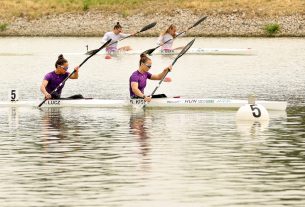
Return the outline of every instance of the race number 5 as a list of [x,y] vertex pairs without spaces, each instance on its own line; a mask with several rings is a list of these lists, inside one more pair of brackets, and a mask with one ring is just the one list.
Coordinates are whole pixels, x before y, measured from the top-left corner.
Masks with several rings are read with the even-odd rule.
[[10,101],[18,101],[18,97],[19,99],[18,94],[18,90],[14,89],[11,89],[9,92],[9,97]]
[[250,107],[252,111],[253,116],[256,118],[262,117],[261,116],[261,111],[257,105],[250,104]]

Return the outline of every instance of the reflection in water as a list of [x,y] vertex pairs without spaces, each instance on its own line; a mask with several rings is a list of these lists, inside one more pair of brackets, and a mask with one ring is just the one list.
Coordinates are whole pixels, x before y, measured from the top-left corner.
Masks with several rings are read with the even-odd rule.
[[132,111],[130,117],[130,125],[131,133],[137,136],[137,140],[139,141],[140,145],[141,154],[144,156],[146,156],[149,150],[149,146],[148,141],[149,137],[147,131],[147,126],[145,126],[146,120],[146,116],[145,116],[147,112],[144,110],[134,110],[136,111]]
[[[61,114],[61,109],[59,108],[42,108],[44,109],[39,109],[43,112],[42,119],[43,130],[46,138],[51,138],[56,137],[59,139],[63,139],[65,136],[65,123]],[[54,131],[54,130],[59,132],[56,134],[50,132]]]
[[55,138],[60,139],[64,139],[66,136],[66,129],[65,124],[66,124],[61,114],[61,109],[59,108],[44,108],[39,110],[43,113],[42,114],[41,120],[43,133],[45,139],[53,139]]
[[69,151],[72,149],[65,149],[59,144],[66,140],[67,139],[69,132],[68,134],[68,129],[67,124],[62,115],[61,112],[62,109],[58,108],[42,108],[44,109],[40,109],[41,113],[41,131],[42,129],[41,135],[41,139],[40,143],[41,143],[45,151],[49,152],[62,152]]
[[256,136],[261,132],[267,129],[269,125],[269,120],[255,121],[237,120],[236,119],[237,130],[243,135],[251,135],[249,136],[254,137]]
[[18,109],[20,108],[12,107],[10,109],[9,107],[8,121],[9,127],[9,131],[11,132],[17,130],[19,127],[19,111]]
[[[142,206],[143,202],[154,203],[164,206],[164,202],[169,201],[171,206],[200,206],[203,202],[211,206],[226,206],[229,202],[234,206],[260,206],[264,203],[289,204],[297,204],[304,196],[302,189],[305,170],[304,165],[304,132],[305,120],[304,108],[289,110],[287,119],[270,113],[271,117],[269,123],[235,123],[234,112],[229,111],[175,110],[157,110],[135,111],[120,109],[44,109],[40,111],[36,109],[5,110],[1,113],[0,125],[8,126],[7,121],[10,116],[12,129],[17,132],[11,135],[23,137],[14,143],[3,134],[0,147],[0,164],[3,168],[0,172],[0,195],[9,199],[11,205],[24,202],[26,206],[36,206],[32,201],[48,206],[56,206],[62,204],[69,206],[98,206],[102,201],[107,206]],[[70,197],[71,193],[78,198]],[[244,126],[245,130],[238,128]]]
[[[303,207],[305,202],[305,135],[304,57],[305,40],[299,39],[209,38],[197,38],[196,43],[211,47],[217,46],[232,47],[252,47],[258,51],[258,55],[246,57],[234,56],[183,56],[183,64],[177,64],[175,71],[175,82],[166,85],[161,91],[169,95],[181,95],[189,98],[200,97],[238,98],[246,97],[252,90],[263,100],[288,100],[290,107],[287,111],[287,117],[274,116],[271,111],[269,124],[256,123],[240,124],[235,122],[233,111],[196,110],[148,110],[141,114],[122,109],[80,108],[45,109],[41,111],[36,108],[0,108],[0,195],[2,206],[172,206],[232,206],[236,207],[261,206],[265,205]],[[138,56],[123,56],[107,61],[99,56],[90,60],[90,71],[77,81],[68,82],[65,94],[73,94],[78,88],[86,96],[107,99],[124,98],[128,92],[126,88],[126,79],[137,62]],[[42,96],[37,85],[41,80],[43,71],[37,71],[37,57],[42,65],[50,65],[48,55],[39,57],[35,56],[0,56],[2,66],[8,70],[0,70],[0,100],[7,100],[7,89],[18,86],[27,90],[22,90],[19,96],[31,100]],[[79,46],[89,38],[18,38],[0,39],[4,45],[14,45],[9,52],[14,53],[22,50],[22,45],[26,44],[27,52],[41,54],[41,49],[47,50],[49,54],[56,54],[63,49],[62,44],[69,45],[69,51],[79,51]],[[172,57],[156,57],[154,59],[156,68],[167,65]],[[83,56],[70,55],[71,62],[78,63]],[[141,38],[141,42],[148,47],[153,40]],[[155,84],[149,84],[147,90],[154,90]],[[277,46],[279,53],[269,52]],[[188,74],[184,68],[192,68],[192,72]],[[24,74],[25,64],[29,70]],[[137,44],[139,39],[130,40]],[[0,53],[8,48],[2,47]],[[116,70],[123,67],[127,70]],[[91,41],[98,42],[97,38]]]
[[287,115],[286,111],[270,111],[269,113],[270,119],[266,120],[259,120],[261,121],[255,120],[250,121],[244,120],[236,120],[236,127],[238,131],[241,135],[252,136],[250,137],[255,137],[259,135],[263,132],[264,132],[270,128],[270,122],[281,121],[282,121],[287,119]]

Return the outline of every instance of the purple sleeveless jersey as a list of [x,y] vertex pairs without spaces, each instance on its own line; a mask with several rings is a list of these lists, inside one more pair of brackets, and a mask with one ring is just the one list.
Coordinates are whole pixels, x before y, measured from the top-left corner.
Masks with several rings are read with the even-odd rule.
[[[60,74],[60,75],[55,73],[55,71],[54,71],[45,75],[44,80],[47,80],[48,82],[47,86],[46,87],[47,92],[50,93],[66,78],[68,77],[70,73],[68,72],[67,72],[64,74]],[[64,87],[64,83],[62,86],[57,89],[57,94],[60,95],[63,87]]]
[[144,89],[146,86],[147,79],[151,79],[152,74],[148,72],[147,72],[143,74],[141,73],[137,70],[138,71],[133,72],[131,76],[130,75],[129,83],[130,97],[132,98],[137,97],[133,92],[131,87],[131,83],[133,82],[137,82],[138,83],[138,87],[141,92],[144,93]]

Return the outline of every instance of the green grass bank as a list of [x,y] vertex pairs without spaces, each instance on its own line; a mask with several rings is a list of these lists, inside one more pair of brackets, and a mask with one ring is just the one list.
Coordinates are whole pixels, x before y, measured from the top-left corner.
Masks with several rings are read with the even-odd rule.
[[[112,29],[113,25],[118,21],[122,22],[126,25],[126,29],[135,30],[141,25],[152,20],[157,21],[160,27],[153,31],[148,32],[146,35],[156,35],[168,25],[173,23],[180,27],[185,27],[201,16],[208,15],[209,19],[201,28],[192,31],[188,35],[206,36],[305,36],[304,24],[305,8],[305,0],[191,0],[1,0],[0,15],[0,35],[3,36],[74,36],[99,36],[104,32]],[[268,25],[278,25],[278,29],[272,31]]]

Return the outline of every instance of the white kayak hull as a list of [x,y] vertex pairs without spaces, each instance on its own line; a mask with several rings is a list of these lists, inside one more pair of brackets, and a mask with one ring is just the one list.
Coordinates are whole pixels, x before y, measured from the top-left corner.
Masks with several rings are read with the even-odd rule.
[[[245,49],[239,48],[212,48],[190,48],[186,53],[186,54],[193,55],[254,55],[256,51],[250,48],[243,48]],[[112,55],[116,56],[117,55],[138,55],[144,52],[147,49],[141,49],[141,50],[121,51],[115,52],[110,55]],[[156,50],[151,54],[154,55],[175,55],[179,54],[180,50],[176,50],[168,52],[163,52],[160,50]],[[103,50],[98,53],[98,55],[105,55],[107,54],[105,50]],[[65,53],[65,55],[81,55],[83,54],[77,53]]]
[[[249,48],[244,49],[240,49],[236,48],[237,49],[231,48],[233,49],[225,48],[190,48],[186,53],[186,54],[195,55],[254,55],[255,53],[253,49]],[[170,51],[168,52],[163,52],[159,50],[157,50],[153,52],[152,55],[178,55],[181,50]],[[145,50],[133,50],[135,51],[129,51],[125,53],[136,54],[140,54]]]
[[[54,108],[55,107],[73,107],[96,108],[110,108],[135,107],[142,106],[144,103],[146,108],[171,108],[202,109],[237,109],[249,102],[246,100],[241,100],[219,99],[193,99],[171,98],[156,98],[149,103],[145,103],[143,99],[110,100],[96,99],[88,99],[54,100],[48,100],[41,106],[45,108],[48,107]],[[37,107],[41,102],[41,100],[37,100],[35,101],[12,101],[14,102],[6,101],[0,102],[0,107]],[[287,102],[277,101],[256,101],[257,104],[261,104],[268,110],[274,110],[285,111],[287,106]]]

